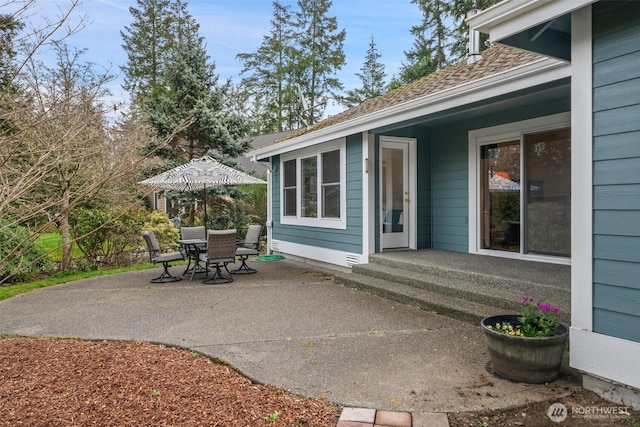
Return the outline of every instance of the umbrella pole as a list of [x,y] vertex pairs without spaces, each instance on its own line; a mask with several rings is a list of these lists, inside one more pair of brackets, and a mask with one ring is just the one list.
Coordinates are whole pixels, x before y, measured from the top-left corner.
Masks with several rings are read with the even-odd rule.
[[205,232],[205,236],[207,236],[207,195],[206,184],[204,184],[204,222]]

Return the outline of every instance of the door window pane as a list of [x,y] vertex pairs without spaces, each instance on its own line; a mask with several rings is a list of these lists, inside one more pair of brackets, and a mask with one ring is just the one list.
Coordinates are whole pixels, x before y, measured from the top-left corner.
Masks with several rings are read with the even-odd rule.
[[283,172],[284,178],[283,180],[284,216],[297,216],[297,202],[296,179],[296,159],[283,162]]
[[382,190],[383,222],[383,233],[402,233],[404,230],[404,201],[405,197],[404,190],[404,152],[402,149],[390,148],[383,148],[382,153],[382,175],[383,179]]
[[483,249],[489,249],[513,252],[520,252],[520,141],[510,141],[501,143],[481,146],[481,200],[482,220],[481,229],[482,236],[481,243]]
[[304,158],[301,161],[302,182],[301,201],[301,217],[318,217],[317,204],[317,195],[318,191],[317,178],[318,171],[317,164],[317,156]]
[[525,196],[526,206],[526,252],[538,254],[561,256],[569,256],[571,245],[571,223],[570,219],[571,207],[571,153],[570,130],[557,131],[525,136],[526,192]]

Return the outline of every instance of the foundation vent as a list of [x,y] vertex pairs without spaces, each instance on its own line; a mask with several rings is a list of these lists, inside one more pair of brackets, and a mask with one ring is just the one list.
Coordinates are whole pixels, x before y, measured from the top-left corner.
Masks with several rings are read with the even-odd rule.
[[359,255],[357,254],[347,254],[346,257],[346,265],[350,268],[355,264],[359,264]]

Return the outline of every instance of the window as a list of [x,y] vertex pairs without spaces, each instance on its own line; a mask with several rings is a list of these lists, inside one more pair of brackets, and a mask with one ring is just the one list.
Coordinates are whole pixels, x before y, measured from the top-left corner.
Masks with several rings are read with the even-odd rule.
[[296,160],[290,160],[283,163],[283,193],[284,215],[287,216],[296,216],[297,212],[297,201],[296,172]]
[[303,150],[295,155],[283,156],[282,163],[282,208],[281,223],[286,224],[346,229],[346,198],[344,138],[325,145],[323,150]]
[[340,218],[340,150],[335,150],[328,152],[322,154],[322,181],[323,217],[328,218]]
[[310,157],[301,159],[302,185],[301,216],[309,218],[313,218],[317,217],[317,206],[318,202],[317,197],[318,193],[317,186],[317,164],[318,162],[317,157]]

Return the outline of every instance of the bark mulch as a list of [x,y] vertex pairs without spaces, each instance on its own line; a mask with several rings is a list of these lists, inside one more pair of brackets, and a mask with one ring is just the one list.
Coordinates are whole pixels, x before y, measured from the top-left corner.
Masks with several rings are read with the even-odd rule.
[[180,349],[142,342],[87,341],[72,339],[9,337],[0,340],[0,426],[84,426],[88,425],[137,426],[336,426],[341,409],[323,401],[300,397],[274,386],[253,383],[231,368],[199,354]]

